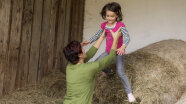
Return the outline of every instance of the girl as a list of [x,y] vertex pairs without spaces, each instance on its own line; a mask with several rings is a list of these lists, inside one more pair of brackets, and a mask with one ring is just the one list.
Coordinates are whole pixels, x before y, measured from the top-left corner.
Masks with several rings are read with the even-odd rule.
[[[115,32],[121,27],[122,36],[119,38],[117,48],[116,62],[117,72],[118,75],[121,80],[122,84],[124,85],[125,91],[127,94],[129,102],[133,102],[135,101],[135,97],[133,96],[131,87],[127,77],[124,70],[124,61],[125,55],[124,57],[125,51],[125,49],[129,42],[130,38],[125,26],[124,23],[120,22],[122,21],[122,16],[121,7],[118,3],[114,2],[112,2],[107,4],[102,8],[101,15],[104,20],[106,20],[106,22],[103,22],[101,25],[101,29],[92,37],[88,40],[84,42],[83,41],[83,45],[88,45],[86,44],[92,43],[98,39],[104,30],[105,30],[106,34],[106,51],[99,56],[96,60],[103,58],[103,57],[108,55],[111,49],[111,48],[113,41],[112,35],[111,35],[110,31],[111,29],[114,33]],[[108,68],[107,68],[102,72],[108,72]]]

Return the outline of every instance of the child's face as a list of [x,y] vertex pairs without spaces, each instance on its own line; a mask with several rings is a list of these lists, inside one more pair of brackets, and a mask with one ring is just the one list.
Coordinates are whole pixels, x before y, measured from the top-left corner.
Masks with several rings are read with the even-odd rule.
[[118,17],[116,13],[108,10],[106,12],[106,19],[109,24],[114,24],[116,20],[117,16]]

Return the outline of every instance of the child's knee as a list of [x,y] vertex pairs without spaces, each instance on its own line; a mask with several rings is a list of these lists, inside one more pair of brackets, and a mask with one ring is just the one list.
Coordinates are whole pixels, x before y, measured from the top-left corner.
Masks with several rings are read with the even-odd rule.
[[123,71],[117,71],[117,73],[120,78],[126,76],[126,73]]

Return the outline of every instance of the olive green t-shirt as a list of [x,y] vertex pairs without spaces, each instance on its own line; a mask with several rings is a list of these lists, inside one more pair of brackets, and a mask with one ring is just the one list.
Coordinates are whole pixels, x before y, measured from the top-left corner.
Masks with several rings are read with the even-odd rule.
[[93,45],[86,54],[87,54],[87,58],[85,59],[85,63],[81,64],[72,65],[70,62],[67,64],[66,73],[66,77],[67,89],[65,97],[64,104],[90,104],[92,103],[93,93],[95,85],[95,75],[98,71],[99,72],[110,65],[115,58],[116,53],[115,50],[111,50],[109,55],[105,57],[98,61],[92,62],[88,62],[88,60],[92,58],[95,54],[97,51],[97,47],[96,49]]

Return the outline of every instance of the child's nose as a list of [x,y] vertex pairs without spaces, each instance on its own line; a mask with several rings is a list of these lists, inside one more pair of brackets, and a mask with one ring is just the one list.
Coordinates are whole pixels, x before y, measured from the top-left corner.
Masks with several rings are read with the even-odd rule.
[[109,21],[110,20],[113,18],[109,17]]

